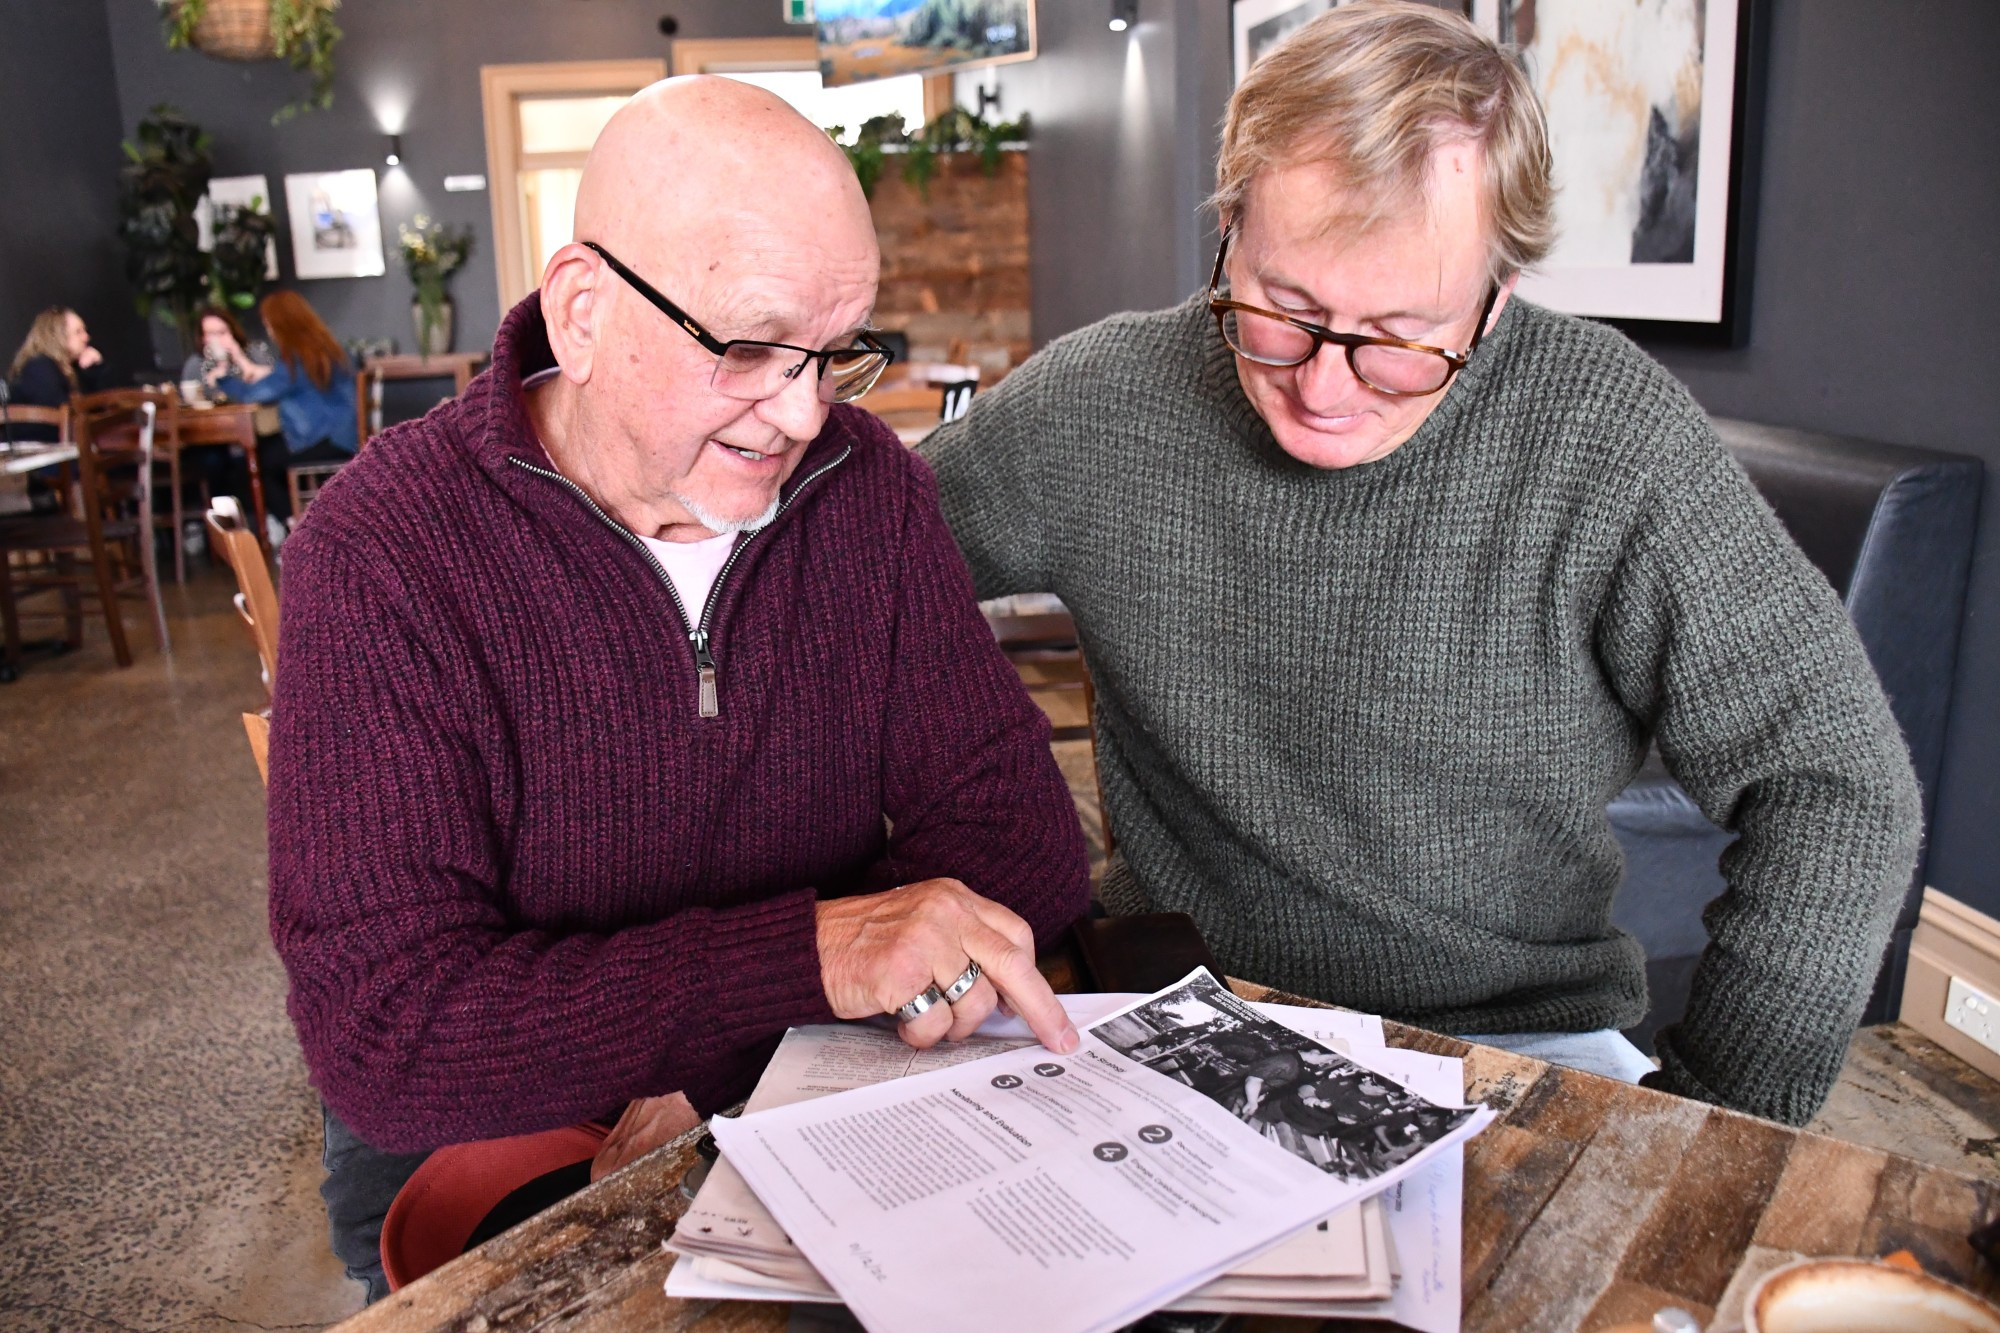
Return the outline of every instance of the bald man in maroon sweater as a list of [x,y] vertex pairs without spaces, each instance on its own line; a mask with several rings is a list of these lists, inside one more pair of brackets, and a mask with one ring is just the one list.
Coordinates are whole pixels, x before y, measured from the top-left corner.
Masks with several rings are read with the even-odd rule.
[[623,1115],[643,1142],[744,1096],[787,1026],[890,1013],[927,994],[935,1002],[900,1028],[914,1046],[965,1036],[1004,998],[1053,1050],[1074,1049],[1076,1035],[1033,966],[1034,951],[1087,909],[1087,865],[1070,798],[1048,750],[1048,728],[986,630],[924,465],[852,399],[887,363],[867,334],[880,264],[867,205],[843,156],[821,133],[767,93],[722,79],[656,84],[612,118],[585,167],[574,234],[498,332],[491,368],[459,399],[380,436],[322,492],[287,548],[270,766],[271,929],[291,981],[289,1007],[327,1114],[327,1199],[337,1253],[380,1296],[376,1233],[393,1191],[432,1148]]

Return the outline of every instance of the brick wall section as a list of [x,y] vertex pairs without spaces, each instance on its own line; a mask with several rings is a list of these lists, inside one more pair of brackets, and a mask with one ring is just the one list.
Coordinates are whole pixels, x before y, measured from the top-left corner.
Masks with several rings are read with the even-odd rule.
[[893,156],[877,185],[871,202],[884,262],[876,316],[879,326],[907,334],[913,361],[944,361],[953,339],[966,342],[965,360],[981,365],[986,388],[1031,352],[1027,153],[1007,152],[994,176],[983,175],[977,156],[962,153],[942,159],[925,192],[905,183]]

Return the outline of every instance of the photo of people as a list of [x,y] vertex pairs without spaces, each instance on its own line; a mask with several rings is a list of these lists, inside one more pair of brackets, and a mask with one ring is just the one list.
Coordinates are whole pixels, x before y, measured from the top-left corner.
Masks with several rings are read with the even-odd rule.
[[1277,1144],[1345,1181],[1369,1179],[1393,1168],[1462,1124],[1472,1111],[1437,1105],[1332,1049],[1263,1017],[1202,970],[1180,987],[1094,1025],[1093,1034],[1128,1057],[1195,1089]]

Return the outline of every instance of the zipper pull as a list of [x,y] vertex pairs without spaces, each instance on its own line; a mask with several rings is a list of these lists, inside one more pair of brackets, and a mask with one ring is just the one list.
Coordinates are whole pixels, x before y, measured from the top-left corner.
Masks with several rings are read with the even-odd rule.
[[708,648],[708,631],[703,627],[691,633],[690,637],[694,644],[699,678],[699,716],[706,718],[719,716],[716,664]]

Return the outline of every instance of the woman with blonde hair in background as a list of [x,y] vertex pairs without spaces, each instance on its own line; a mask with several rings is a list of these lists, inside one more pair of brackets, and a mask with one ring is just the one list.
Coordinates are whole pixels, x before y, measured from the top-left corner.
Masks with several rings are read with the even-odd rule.
[[[10,403],[54,408],[66,405],[74,394],[95,392],[105,387],[102,354],[91,344],[86,324],[75,311],[62,307],[49,307],[38,314],[8,369]],[[56,438],[54,427],[38,424],[13,426],[12,438],[24,441],[51,441]]]
[[[282,289],[263,298],[258,309],[276,355],[275,365],[261,366],[250,359],[233,333],[215,341],[214,348],[222,360],[210,373],[209,382],[235,401],[278,405],[283,435],[259,439],[258,454],[269,515],[281,524],[291,518],[287,473],[295,464],[348,461],[356,452],[355,377],[348,357],[330,330],[301,295]],[[270,533],[275,545],[284,535],[281,528]]]

